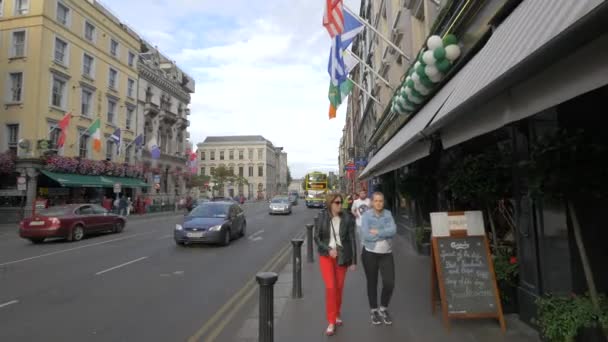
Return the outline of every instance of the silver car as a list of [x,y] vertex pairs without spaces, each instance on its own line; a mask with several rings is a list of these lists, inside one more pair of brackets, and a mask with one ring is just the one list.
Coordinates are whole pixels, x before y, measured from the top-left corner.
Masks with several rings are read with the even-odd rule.
[[279,214],[288,214],[288,215],[292,213],[292,206],[290,202],[288,197],[275,197],[270,201],[269,206],[269,213],[270,215]]

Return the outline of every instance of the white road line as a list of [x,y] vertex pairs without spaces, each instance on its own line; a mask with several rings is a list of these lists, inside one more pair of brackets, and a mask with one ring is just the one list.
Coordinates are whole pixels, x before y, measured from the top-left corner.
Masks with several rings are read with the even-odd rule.
[[123,267],[128,265],[145,259],[149,257],[142,257],[137,259],[124,263],[110,268],[96,273],[95,275],[100,275],[113,270]]
[[253,237],[255,238],[250,238],[250,241],[258,241],[264,239],[261,237]]
[[256,238],[257,236],[258,235],[264,232],[263,228],[262,230],[256,231],[256,232],[251,234],[248,238],[248,239],[252,240]]
[[6,307],[13,304],[16,304],[20,301],[16,300],[11,300],[13,301],[6,302],[8,303],[0,304],[0,308]]
[[156,239],[159,240],[165,239],[175,236],[172,234],[168,234],[170,235],[165,235],[158,238]]
[[153,232],[148,232],[144,233],[135,234],[131,235],[120,238],[108,240],[102,242],[90,244],[58,251],[48,253],[26,258],[2,263],[0,263],[0,266],[4,266],[18,263],[36,259],[48,256],[64,253],[85,248],[90,247],[96,246],[118,241],[129,239],[138,236],[149,234]]

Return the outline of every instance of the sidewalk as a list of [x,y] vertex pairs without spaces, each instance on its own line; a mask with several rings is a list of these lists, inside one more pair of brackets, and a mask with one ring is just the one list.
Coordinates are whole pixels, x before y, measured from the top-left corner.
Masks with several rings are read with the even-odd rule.
[[[365,290],[366,286],[364,274],[360,264],[357,270],[348,274],[344,291],[342,317],[344,324],[333,337],[326,337],[323,332],[327,326],[324,307],[324,285],[318,269],[318,259],[315,254],[315,264],[306,263],[305,248],[303,255],[303,299],[291,299],[291,263],[280,273],[278,283],[275,287],[275,340],[295,342],[328,341],[414,341],[418,342],[449,341],[455,342],[516,341],[528,342],[540,341],[536,332],[518,320],[516,315],[506,316],[507,324],[507,333],[503,335],[496,320],[453,320],[450,332],[446,331],[438,314],[431,315],[429,279],[430,258],[416,255],[411,246],[402,236],[397,236],[395,245],[396,286],[390,308],[395,323],[391,326],[372,326],[369,321],[369,312]],[[257,304],[238,334],[239,342],[257,341]]]

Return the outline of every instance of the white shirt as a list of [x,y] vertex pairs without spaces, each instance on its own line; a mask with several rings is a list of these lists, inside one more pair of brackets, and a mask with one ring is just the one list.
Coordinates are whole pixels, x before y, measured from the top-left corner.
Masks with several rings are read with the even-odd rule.
[[330,228],[330,236],[329,247],[332,249],[336,249],[336,246],[342,246],[342,244],[340,238],[340,226],[341,220],[339,216],[336,216],[331,219]]
[[353,202],[352,211],[356,218],[356,224],[359,228],[362,224],[361,218],[364,212],[371,208],[371,202],[369,198],[367,198],[364,200],[358,199]]

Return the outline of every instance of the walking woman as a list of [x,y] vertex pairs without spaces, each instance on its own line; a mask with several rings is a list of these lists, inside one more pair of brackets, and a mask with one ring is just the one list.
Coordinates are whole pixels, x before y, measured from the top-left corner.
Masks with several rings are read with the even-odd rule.
[[[387,325],[392,325],[392,320],[388,308],[394,287],[395,271],[392,250],[392,240],[396,233],[396,226],[393,218],[389,210],[384,209],[384,195],[380,192],[375,192],[372,196],[372,209],[365,212],[362,217],[361,237],[364,245],[361,258],[367,281],[367,291],[370,309],[371,309],[371,320],[372,324],[377,325],[383,323]],[[379,272],[382,279],[382,290],[380,300],[380,307],[378,307],[377,289],[378,285],[378,276]]]
[[331,194],[327,196],[326,210],[320,211],[318,225],[315,230],[314,239],[318,249],[320,269],[325,284],[326,294],[326,315],[328,323],[326,335],[331,336],[335,334],[336,326],[342,325],[342,320],[340,319],[343,288],[347,269],[354,270],[356,263],[356,250],[355,219],[349,211],[342,211],[342,196],[338,194]]

